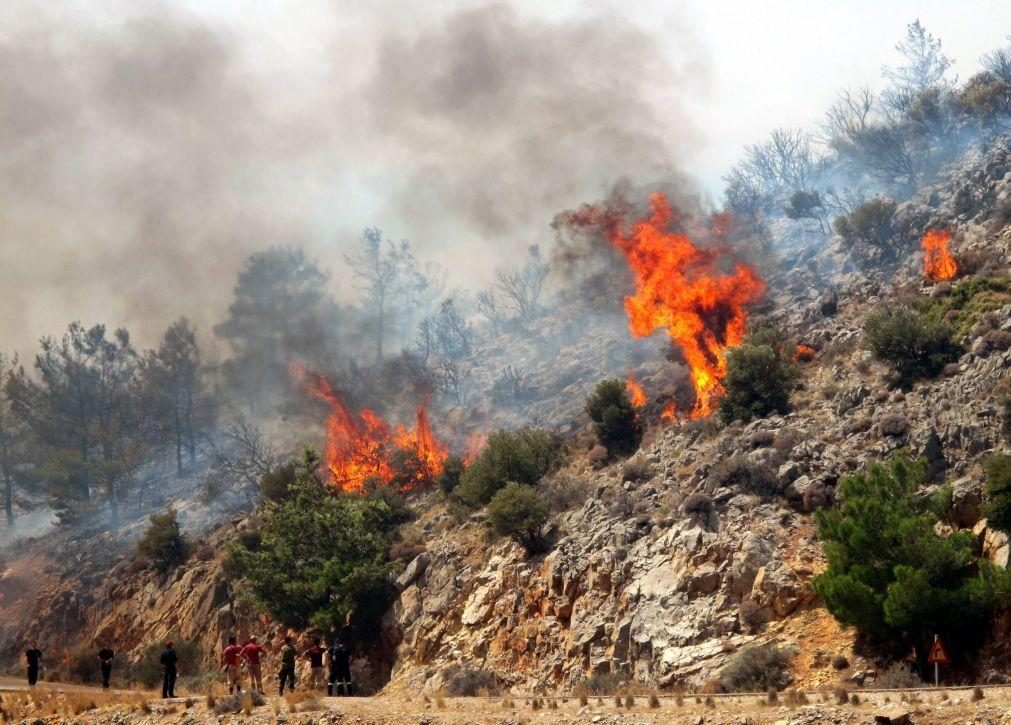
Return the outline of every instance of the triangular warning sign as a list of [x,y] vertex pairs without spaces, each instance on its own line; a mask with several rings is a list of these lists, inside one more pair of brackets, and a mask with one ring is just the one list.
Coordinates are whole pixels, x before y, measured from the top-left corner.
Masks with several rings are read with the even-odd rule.
[[934,642],[927,660],[929,664],[940,664],[945,665],[950,663],[950,658],[939,638],[934,641]]

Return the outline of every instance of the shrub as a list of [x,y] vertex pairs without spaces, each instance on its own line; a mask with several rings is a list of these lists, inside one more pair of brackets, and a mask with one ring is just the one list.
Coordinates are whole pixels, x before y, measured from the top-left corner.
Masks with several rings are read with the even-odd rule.
[[443,674],[446,692],[449,696],[460,697],[468,697],[493,695],[498,693],[499,689],[497,681],[493,672],[485,669],[453,664]]
[[462,458],[454,455],[450,455],[445,459],[442,470],[436,479],[436,483],[441,491],[447,495],[452,494],[460,482],[461,477],[465,469],[465,464]]
[[856,626],[861,632],[881,639],[904,640],[921,652],[928,652],[934,632],[962,642],[968,650],[986,628],[990,615],[1011,591],[1011,575],[975,554],[975,537],[968,531],[955,531],[943,539],[934,528],[938,518],[930,511],[931,501],[917,496],[918,487],[925,481],[926,465],[898,456],[887,466],[873,463],[866,473],[844,478],[838,485],[842,501],[838,508],[816,512],[818,535],[823,541],[828,568],[813,579],[813,588],[839,623]]
[[686,498],[683,505],[683,509],[686,516],[699,516],[706,520],[714,509],[712,498],[704,493],[700,492],[694,492]]
[[588,452],[587,459],[592,468],[597,469],[603,468],[607,464],[608,458],[607,448],[603,445],[597,444],[592,447]]
[[861,247],[873,247],[886,252],[890,255],[895,254],[888,244],[894,232],[893,219],[896,208],[895,202],[889,199],[877,198],[860,205],[850,214],[837,217],[833,224],[835,231],[859,253]]
[[625,382],[618,379],[609,379],[599,383],[593,393],[588,397],[585,407],[587,413],[594,424],[595,432],[600,443],[606,447],[610,456],[626,456],[636,451],[642,439],[643,432],[641,422],[627,394]]
[[724,382],[725,393],[719,402],[719,413],[723,421],[728,423],[734,420],[749,421],[754,418],[766,417],[773,412],[787,413],[789,406],[789,395],[797,380],[797,367],[784,352],[782,343],[776,330],[762,330],[746,337],[742,345],[727,351],[727,372]]
[[747,647],[741,650],[730,660],[720,673],[720,682],[725,689],[732,692],[782,689],[790,681],[786,674],[789,663],[795,653],[792,649],[768,643]]
[[216,700],[212,708],[215,714],[236,714],[243,713],[247,715],[253,707],[258,707],[267,703],[260,693],[252,690],[238,694],[234,694],[228,695]]
[[488,503],[499,489],[509,482],[531,485],[535,484],[555,466],[558,445],[554,436],[542,429],[529,427],[514,432],[499,431],[490,435],[484,449],[462,474],[455,493],[460,500],[472,507],[478,507]]
[[831,664],[833,668],[837,670],[843,670],[849,668],[849,661],[845,656],[841,655],[837,655],[832,658]]
[[874,357],[890,366],[897,375],[901,384],[908,385],[918,379],[934,377],[943,369],[944,365],[958,357],[961,348],[951,340],[952,330],[947,324],[935,321],[906,306],[883,306],[865,316],[863,326],[866,340]]
[[511,537],[530,554],[536,553],[543,548],[543,529],[549,517],[550,504],[537,490],[530,486],[516,483],[509,483],[495,494],[488,506],[487,510],[489,523],[498,535]]
[[713,466],[709,475],[711,481],[718,487],[727,487],[765,497],[772,497],[779,493],[780,488],[776,473],[770,466],[753,460],[747,456],[738,454],[723,459]]
[[410,562],[419,555],[427,550],[426,546],[422,543],[403,541],[397,541],[389,550],[388,558],[392,561],[400,561],[404,563]]
[[627,683],[627,678],[619,672],[607,672],[605,673],[596,673],[581,681],[577,686],[577,690],[583,691],[593,696],[609,695],[614,693]]
[[647,481],[653,477],[656,472],[654,466],[644,458],[637,458],[626,461],[621,468],[621,472],[623,480],[637,482]]
[[879,672],[875,678],[873,686],[877,689],[907,689],[918,688],[922,686],[922,682],[919,676],[906,665],[898,663],[894,663],[887,668],[883,672]]
[[260,493],[263,499],[278,502],[282,501],[287,497],[289,490],[295,479],[296,461],[290,461],[262,475],[259,482]]
[[378,492],[365,496],[333,493],[319,480],[309,452],[298,469],[288,497],[282,504],[269,502],[265,505],[259,543],[254,550],[247,548],[238,541],[228,543],[229,557],[235,567],[247,580],[253,599],[285,627],[302,628],[312,625],[327,629],[353,611],[365,621],[382,615],[394,596],[388,579],[392,566],[386,558],[400,526],[409,514],[397,495],[391,492],[394,504]]
[[563,472],[545,478],[537,487],[548,500],[552,511],[557,512],[567,511],[582,505],[589,496],[588,482],[576,476]]
[[185,562],[191,552],[191,545],[181,532],[175,508],[169,507],[164,514],[153,514],[149,517],[150,523],[148,529],[137,544],[137,551],[140,556],[149,561],[156,570],[164,573]]
[[983,510],[989,526],[1007,532],[1011,531],[1011,456],[1004,454],[995,454],[985,461],[984,466],[986,477],[984,488],[986,499]]

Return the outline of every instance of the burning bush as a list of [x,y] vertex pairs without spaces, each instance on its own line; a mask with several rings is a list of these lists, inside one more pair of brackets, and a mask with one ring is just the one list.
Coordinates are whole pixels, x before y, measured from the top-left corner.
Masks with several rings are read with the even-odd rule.
[[642,438],[643,432],[641,422],[627,391],[626,383],[616,378],[599,382],[594,392],[586,401],[586,412],[594,423],[594,428],[598,439],[607,449],[610,456],[629,455],[637,450]]
[[863,327],[867,343],[874,357],[889,365],[898,376],[900,384],[909,385],[917,379],[936,376],[947,363],[957,358],[961,348],[951,340],[952,332],[947,324],[935,321],[906,306],[883,306],[865,316]]
[[550,502],[532,486],[514,483],[510,483],[496,493],[488,505],[488,520],[495,532],[502,536],[508,536],[512,538],[526,550],[529,555],[542,551],[544,545],[543,532],[544,526],[549,518]]
[[432,434],[425,405],[419,406],[416,413],[416,425],[412,431],[400,426],[392,427],[374,411],[364,408],[353,414],[338,391],[323,375],[295,365],[293,369],[308,393],[331,406],[327,425],[327,440],[324,463],[332,482],[342,491],[365,492],[367,480],[372,485],[392,484],[404,491],[429,484],[440,473],[448,451]]
[[485,447],[478,456],[461,475],[460,482],[455,491],[457,497],[470,507],[479,507],[488,503],[499,489],[511,482],[529,485],[534,485],[555,466],[558,443],[552,434],[540,428],[524,428],[514,432],[499,431],[489,436]]
[[734,420],[749,421],[753,418],[763,418],[774,412],[785,413],[789,410],[789,395],[795,384],[797,376],[796,366],[786,355],[778,332],[774,330],[763,330],[748,336],[740,347],[731,349],[727,354],[727,374],[724,380],[725,393],[719,402],[719,412],[722,419],[728,423]]
[[164,573],[185,562],[192,550],[191,544],[181,532],[175,509],[170,507],[162,514],[154,514],[149,517],[151,523],[144,535],[137,543],[137,553],[148,561],[160,572]]
[[953,279],[958,271],[958,265],[949,250],[949,244],[951,237],[950,231],[942,229],[933,229],[926,232],[921,241],[924,252],[923,271],[926,278],[931,281],[940,281]]

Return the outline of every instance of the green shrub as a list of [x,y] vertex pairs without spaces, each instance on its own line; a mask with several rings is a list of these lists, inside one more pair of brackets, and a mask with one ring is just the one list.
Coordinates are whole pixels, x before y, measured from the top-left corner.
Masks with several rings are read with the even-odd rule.
[[451,455],[446,458],[443,465],[443,469],[436,479],[436,483],[442,492],[447,495],[452,494],[460,482],[461,477],[465,469],[465,464],[462,457]]
[[778,332],[774,330],[762,330],[746,337],[742,345],[727,351],[727,372],[724,382],[725,393],[719,402],[719,413],[724,423],[739,420],[746,422],[754,418],[763,418],[774,412],[786,413],[789,409],[789,395],[797,380],[797,368],[785,353]]
[[596,435],[600,443],[606,447],[610,456],[626,456],[638,450],[643,434],[642,425],[626,391],[626,383],[618,379],[611,379],[600,382],[586,401],[585,410],[593,422]]
[[795,653],[792,649],[768,643],[744,648],[737,653],[720,672],[720,684],[729,692],[780,690],[790,682],[784,676]]
[[198,643],[188,640],[183,640],[175,636],[171,635],[163,639],[150,642],[145,646],[139,659],[130,669],[130,679],[148,688],[154,687],[162,682],[163,673],[160,661],[160,656],[165,647],[166,641],[172,640],[178,657],[180,670],[189,673],[198,671],[202,664],[203,654]]
[[549,518],[550,504],[548,500],[531,486],[515,483],[509,483],[495,494],[488,506],[487,510],[489,523],[498,535],[511,537],[531,554],[541,551],[544,545],[543,530]]
[[889,199],[877,198],[860,205],[850,214],[837,217],[833,225],[836,232],[847,242],[857,248],[862,246],[875,247],[892,254],[889,242],[894,232],[893,219],[896,207],[895,202]]
[[332,492],[318,477],[312,462],[314,454],[307,452],[283,503],[266,502],[262,515],[264,519],[255,548],[247,548],[242,540],[230,542],[227,546],[231,564],[247,580],[252,598],[283,626],[302,629],[311,625],[327,630],[352,611],[364,622],[373,621],[385,612],[393,597],[389,576],[393,568],[387,557],[400,525],[409,514],[397,492],[378,490],[365,496]]
[[984,488],[986,499],[983,510],[989,526],[1007,532],[1011,532],[1011,456],[1004,454],[996,454],[988,459],[984,465],[986,480]]
[[945,323],[934,320],[909,307],[887,305],[873,311],[864,318],[863,329],[868,346],[875,358],[885,363],[897,374],[900,383],[907,386],[918,379],[934,377],[942,370],[945,364],[957,358],[961,351],[959,346],[953,341],[951,328]]
[[149,561],[157,571],[164,573],[185,562],[191,552],[192,546],[181,532],[178,522],[176,509],[169,507],[164,514],[154,514],[149,517],[150,524],[146,532],[137,544],[137,553],[143,558]]
[[973,327],[978,324],[986,313],[998,310],[1011,303],[1011,280],[1000,277],[981,277],[977,276],[962,280],[951,288],[950,292],[934,297],[926,297],[917,302],[916,307],[928,320],[938,323],[949,321],[953,340],[959,340],[969,334]]
[[490,435],[485,447],[478,456],[461,475],[455,494],[463,503],[475,508],[487,504],[498,490],[508,482],[534,485],[555,466],[558,443],[553,435],[543,429],[528,427],[514,432],[499,431]]
[[1011,575],[976,555],[976,538],[968,531],[955,531],[943,539],[934,528],[938,518],[928,510],[932,503],[916,495],[925,478],[925,464],[897,456],[888,465],[872,464],[866,473],[844,478],[838,486],[842,501],[838,508],[816,512],[818,535],[823,541],[828,568],[813,579],[813,588],[838,621],[877,638],[914,645],[920,653],[928,652],[935,632],[961,643],[968,650],[986,629],[991,614],[1011,590]]

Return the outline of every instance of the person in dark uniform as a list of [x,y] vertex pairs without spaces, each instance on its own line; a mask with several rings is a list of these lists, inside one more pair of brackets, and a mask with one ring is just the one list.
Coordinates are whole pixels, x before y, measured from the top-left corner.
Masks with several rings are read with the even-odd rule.
[[98,654],[98,658],[100,662],[103,689],[109,689],[112,665],[112,661],[114,657],[114,651],[107,647],[103,647]]
[[166,642],[166,647],[162,653],[160,659],[164,674],[162,696],[164,698],[175,698],[174,690],[177,674],[178,657],[174,648],[174,642],[170,640]]
[[352,696],[352,686],[350,669],[351,657],[351,650],[341,638],[335,644],[330,646],[327,651],[327,657],[329,670],[327,690],[328,696],[334,696],[336,683],[337,694]]
[[30,644],[29,648],[26,652],[27,670],[28,684],[30,688],[34,688],[38,680],[39,672],[42,665],[42,653],[38,646],[37,641],[32,640]]

